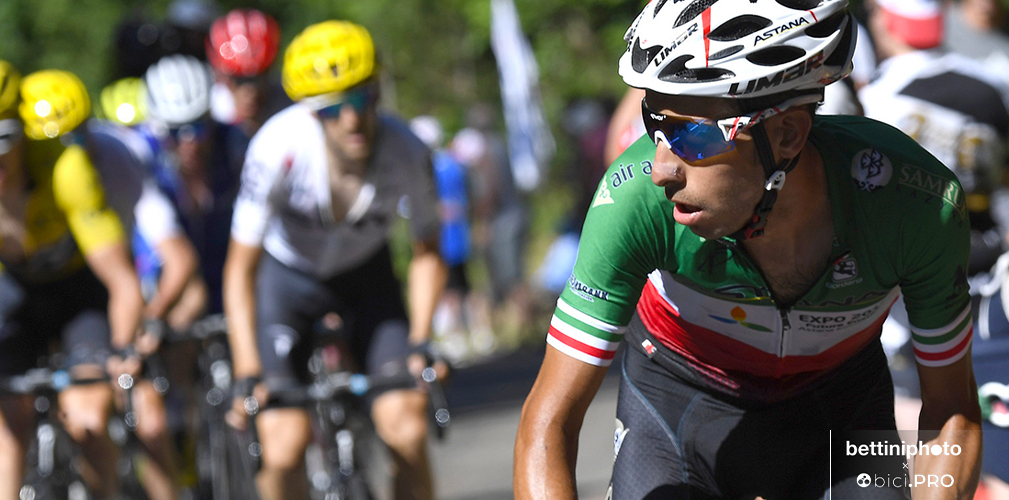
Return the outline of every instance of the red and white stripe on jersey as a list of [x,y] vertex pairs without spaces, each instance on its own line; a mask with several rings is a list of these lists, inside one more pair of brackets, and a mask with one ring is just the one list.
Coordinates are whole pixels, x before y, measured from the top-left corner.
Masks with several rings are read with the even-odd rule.
[[616,326],[594,318],[576,309],[560,298],[551,322],[547,339],[548,344],[568,355],[587,363],[599,366],[609,366],[613,359],[627,326]]
[[963,357],[972,341],[973,327],[969,305],[957,318],[944,327],[929,330],[917,328],[912,323],[912,343],[918,363],[924,366],[933,367],[945,366],[954,363]]
[[889,310],[899,293],[897,288],[873,303],[849,310],[811,311],[792,309],[786,313],[788,328],[784,330],[781,312],[768,300],[757,300],[747,303],[706,295],[675,281],[668,272],[652,272],[638,303],[638,313],[647,329],[666,346],[709,370],[720,373],[734,372],[751,376],[778,378],[833,368],[859,351],[878,335]]

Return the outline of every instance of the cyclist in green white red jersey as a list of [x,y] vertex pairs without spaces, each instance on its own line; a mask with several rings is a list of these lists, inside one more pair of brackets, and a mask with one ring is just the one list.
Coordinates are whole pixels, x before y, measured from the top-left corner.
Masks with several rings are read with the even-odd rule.
[[[517,498],[574,498],[574,463],[581,420],[623,338],[629,340],[623,357],[611,497],[616,498],[819,498],[830,494],[862,496],[862,477],[830,472],[830,431],[874,430],[897,439],[893,415],[893,391],[879,337],[880,327],[897,295],[903,291],[912,325],[924,403],[920,423],[923,444],[958,443],[960,455],[917,457],[914,474],[950,476],[956,496],[972,496],[980,463],[980,419],[969,355],[972,332],[966,271],[969,240],[964,194],[954,175],[907,136],[886,125],[859,117],[817,117],[813,113],[825,86],[850,72],[856,25],[843,0],[737,0],[674,2],[653,0],[627,32],[628,50],[620,60],[620,73],[628,85],[646,90],[641,110],[647,134],[615,161],[599,186],[584,226],[577,264],[552,318],[544,364],[524,408],[516,444],[515,485]],[[878,492],[881,498],[903,498],[902,486]],[[924,485],[915,494],[935,494]]]

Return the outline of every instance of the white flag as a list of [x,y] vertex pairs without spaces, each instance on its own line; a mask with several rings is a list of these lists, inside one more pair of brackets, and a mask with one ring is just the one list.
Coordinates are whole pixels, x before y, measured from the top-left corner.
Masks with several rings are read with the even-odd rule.
[[546,175],[556,148],[554,140],[544,117],[543,108],[538,86],[538,66],[528,40],[523,32],[513,0],[491,0],[491,45],[497,61],[503,106],[508,138],[508,148],[513,175],[517,188],[527,192],[535,189]]

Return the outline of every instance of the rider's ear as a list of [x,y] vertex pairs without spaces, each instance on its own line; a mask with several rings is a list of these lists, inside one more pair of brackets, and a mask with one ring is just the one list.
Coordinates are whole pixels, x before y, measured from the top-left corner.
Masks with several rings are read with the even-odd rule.
[[776,122],[769,132],[769,137],[777,160],[793,158],[800,153],[806,142],[812,125],[812,112],[804,107],[795,107],[771,118]]

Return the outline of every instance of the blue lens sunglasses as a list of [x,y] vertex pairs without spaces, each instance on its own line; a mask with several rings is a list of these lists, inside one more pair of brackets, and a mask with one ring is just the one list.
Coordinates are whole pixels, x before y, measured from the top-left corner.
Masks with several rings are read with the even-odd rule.
[[373,85],[366,85],[341,94],[334,103],[315,111],[320,119],[339,118],[343,105],[348,104],[353,107],[358,114],[362,114],[373,104],[377,101],[378,91]]
[[663,114],[648,107],[644,98],[641,103],[643,120],[648,136],[658,146],[661,142],[684,161],[696,161],[708,159],[732,151],[735,146],[734,140],[738,135],[764,120],[780,113],[794,106],[816,102],[820,100],[817,94],[797,96],[778,105],[741,116],[731,117],[715,120],[699,118],[679,118]]

